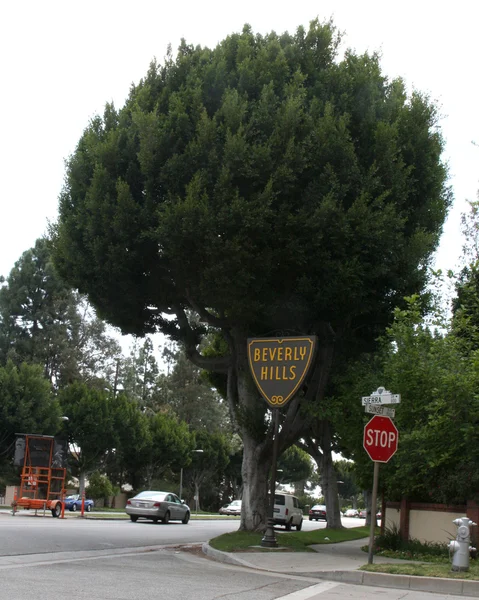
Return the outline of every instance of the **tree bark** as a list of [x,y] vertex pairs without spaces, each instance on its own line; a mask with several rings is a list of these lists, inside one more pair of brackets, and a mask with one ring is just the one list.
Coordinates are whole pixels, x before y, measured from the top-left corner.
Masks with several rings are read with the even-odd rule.
[[331,437],[331,424],[327,421],[321,422],[321,430],[322,434],[321,439],[322,451],[319,457],[319,461],[318,466],[320,471],[322,491],[325,499],[327,518],[327,523],[329,528],[338,529],[342,528],[337,481],[337,475],[333,463],[331,445],[332,441]]
[[268,477],[271,461],[267,461],[257,460],[258,452],[258,446],[255,440],[248,434],[243,435],[244,450],[243,467],[242,465],[243,483],[242,510],[241,515],[240,530],[253,531],[264,531],[266,527],[268,515]]
[[235,421],[240,429],[244,448],[242,470],[243,483],[242,508],[240,530],[253,531],[265,531],[268,515],[268,479],[271,463],[272,437],[270,426],[269,439],[266,422],[267,407],[265,402],[260,396],[251,377],[247,359],[246,338],[239,333],[235,338],[235,368],[230,370],[228,386],[230,407],[235,415]]
[[79,475],[79,492],[80,496],[82,495],[85,490],[85,480],[86,476],[84,472],[80,472]]

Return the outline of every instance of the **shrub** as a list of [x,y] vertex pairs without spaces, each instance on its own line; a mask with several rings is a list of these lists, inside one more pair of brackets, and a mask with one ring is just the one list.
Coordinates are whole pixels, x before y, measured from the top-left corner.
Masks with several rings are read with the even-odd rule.
[[112,484],[106,475],[102,475],[97,471],[92,474],[89,478],[89,484],[86,490],[86,495],[94,500],[98,500],[102,499],[107,498],[114,495],[117,491],[117,490]]
[[376,537],[374,544],[374,554],[393,552],[399,554],[401,558],[409,558],[418,559],[426,557],[435,557],[448,558],[448,547],[446,543],[422,542],[416,539],[403,540],[396,525],[394,525],[390,528],[386,528],[384,532]]

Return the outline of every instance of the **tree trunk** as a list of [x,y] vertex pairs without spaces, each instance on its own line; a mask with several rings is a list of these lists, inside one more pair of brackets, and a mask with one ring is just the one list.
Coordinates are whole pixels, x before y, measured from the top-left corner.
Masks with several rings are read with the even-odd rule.
[[253,531],[265,531],[268,515],[268,477],[271,464],[272,430],[268,433],[265,419],[267,408],[266,403],[257,391],[250,374],[245,339],[239,336],[236,346],[236,368],[230,370],[228,385],[228,397],[230,404],[236,416],[236,422],[240,426],[244,449],[242,469],[243,484],[242,497],[242,506],[240,530]]
[[[273,431],[272,418],[268,419],[268,406],[257,389],[251,376],[247,353],[247,337],[242,331],[230,331],[229,340],[233,358],[228,372],[227,387],[227,396],[233,422],[241,433],[244,449],[242,470],[243,480],[243,499],[240,530],[253,531],[265,531],[267,522],[269,505],[268,501],[269,479],[273,449]],[[299,439],[306,430],[307,418],[300,410],[300,398],[296,397],[290,401],[284,409],[278,409],[281,426],[278,435],[278,456]],[[307,401],[318,401],[323,394],[328,379],[330,363],[332,356],[332,346],[326,343],[324,348],[319,352],[313,374],[308,384]],[[336,501],[332,503],[333,514],[338,517],[332,518],[332,526],[340,526],[339,504],[336,491]],[[336,477],[333,483],[336,487]]]
[[258,446],[255,440],[249,435],[244,433],[243,438],[244,450],[242,471],[243,479],[243,487],[242,506],[240,530],[253,531],[264,531],[266,527],[268,515],[268,475],[270,468],[270,461],[261,461],[257,459],[258,453]]
[[199,489],[200,489],[199,485],[196,481],[194,482],[195,488],[195,512],[198,512],[200,508],[200,502]]
[[321,477],[321,482],[322,492],[325,499],[327,518],[327,523],[329,528],[338,529],[342,528],[337,481],[337,474],[334,468],[331,447],[331,424],[327,421],[323,421],[320,426],[321,434],[321,442],[322,452],[320,456],[319,468]]
[[305,488],[307,482],[303,478],[303,480],[295,482],[294,483],[294,494],[299,497],[304,495]]
[[84,472],[80,472],[79,475],[79,492],[80,496],[82,495],[85,490],[85,478],[86,476]]

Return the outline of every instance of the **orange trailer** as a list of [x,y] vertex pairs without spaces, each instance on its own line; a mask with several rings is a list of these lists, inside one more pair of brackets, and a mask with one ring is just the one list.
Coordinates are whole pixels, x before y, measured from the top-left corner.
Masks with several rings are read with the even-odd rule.
[[53,517],[59,517],[62,513],[62,505],[65,494],[66,464],[67,442],[50,436],[46,436],[27,434],[17,434],[14,464],[18,466],[22,466],[20,488],[18,496],[13,507],[15,513],[16,508],[50,510]]

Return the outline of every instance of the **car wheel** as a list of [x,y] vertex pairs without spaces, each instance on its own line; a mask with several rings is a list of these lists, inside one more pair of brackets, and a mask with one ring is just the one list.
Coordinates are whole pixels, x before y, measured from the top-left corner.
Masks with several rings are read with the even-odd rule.
[[59,502],[57,502],[54,507],[51,511],[53,517],[56,518],[60,517],[61,513],[61,503]]
[[312,521],[314,519],[311,517],[309,517],[309,521]]
[[168,524],[169,523],[170,515],[169,511],[167,511],[164,516],[162,520],[162,521],[164,524]]
[[157,524],[159,520],[158,518],[154,518],[152,519],[153,523]]
[[74,503],[71,508],[72,511],[76,512],[77,510],[77,505]]
[[137,522],[138,518],[138,516],[134,515],[130,515],[130,520],[133,522]]
[[91,512],[92,507],[91,506],[90,504],[85,507],[87,512]]
[[190,517],[190,513],[188,512],[187,512],[182,520],[183,525],[184,524],[187,524],[189,521]]
[[303,519],[301,519],[299,523],[296,525],[296,529],[297,531],[301,531],[302,527],[302,525]]
[[285,528],[287,531],[291,531],[292,524],[292,520],[287,523],[286,522]]

